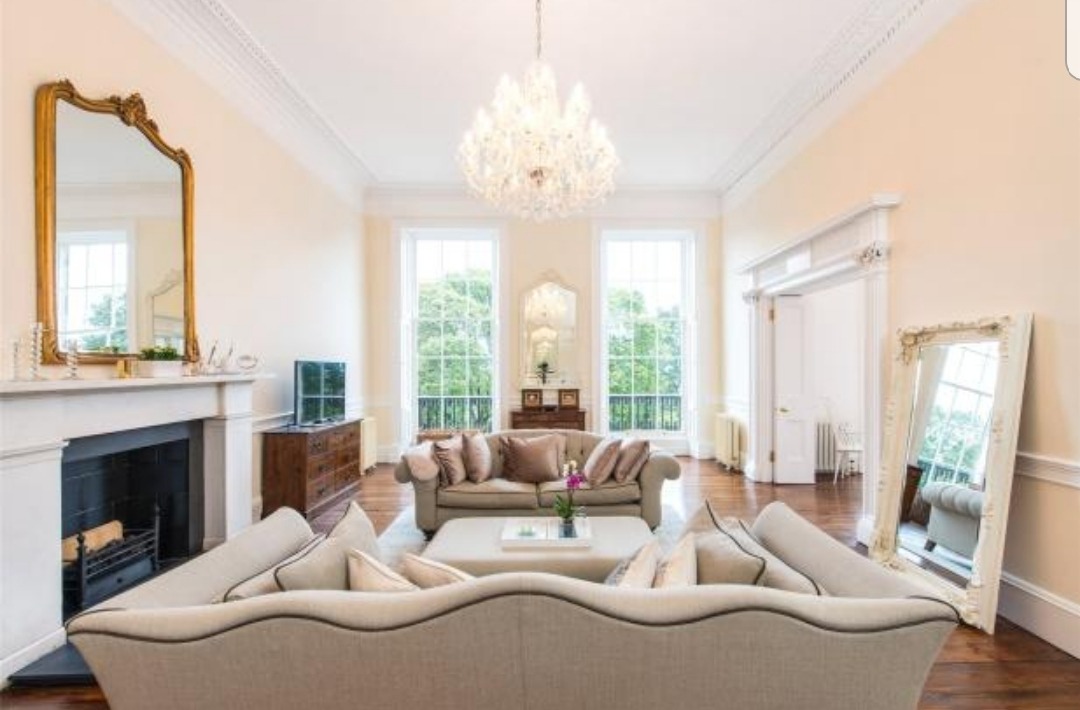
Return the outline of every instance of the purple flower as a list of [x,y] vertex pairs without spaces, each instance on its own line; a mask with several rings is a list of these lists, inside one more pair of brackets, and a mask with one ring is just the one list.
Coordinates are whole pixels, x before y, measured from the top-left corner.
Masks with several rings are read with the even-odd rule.
[[573,491],[579,489],[585,481],[585,477],[579,473],[573,473],[566,478],[566,486],[568,490]]

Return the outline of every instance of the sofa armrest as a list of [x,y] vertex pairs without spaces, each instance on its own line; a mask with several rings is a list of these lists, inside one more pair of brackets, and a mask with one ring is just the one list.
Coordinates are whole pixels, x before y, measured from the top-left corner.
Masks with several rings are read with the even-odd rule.
[[639,484],[641,488],[641,514],[646,523],[652,528],[658,527],[662,519],[662,488],[665,480],[677,480],[681,473],[681,467],[675,457],[665,451],[656,451],[651,453],[639,476]]
[[267,570],[299,550],[313,538],[314,534],[303,515],[292,509],[283,507],[262,520],[248,527],[227,541],[160,575],[134,588],[108,599],[93,607],[90,611],[125,608],[143,609],[200,605],[220,601],[225,592],[238,583]]

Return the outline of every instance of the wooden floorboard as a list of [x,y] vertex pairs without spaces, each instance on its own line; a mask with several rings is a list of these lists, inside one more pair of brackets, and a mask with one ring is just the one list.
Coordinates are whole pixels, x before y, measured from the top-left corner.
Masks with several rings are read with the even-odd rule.
[[[1080,661],[1000,617],[994,637],[970,628],[959,628],[947,641],[930,674],[919,707],[925,710],[944,708],[976,709],[1033,708],[1044,710],[1080,709]],[[664,502],[685,517],[707,499],[727,515],[751,519],[768,503],[779,499],[844,543],[856,548],[855,529],[860,512],[861,480],[858,476],[843,479],[834,485],[830,477],[823,477],[815,486],[773,486],[748,482],[742,475],[726,472],[712,462],[681,459],[683,471],[681,480],[665,484]],[[369,514],[380,533],[413,501],[411,487],[395,483],[390,466],[382,465],[363,480],[356,498]],[[0,695],[0,708],[73,708],[100,710],[108,707],[98,687],[8,691]],[[345,506],[344,502],[312,521],[313,527],[325,532],[337,521]]]

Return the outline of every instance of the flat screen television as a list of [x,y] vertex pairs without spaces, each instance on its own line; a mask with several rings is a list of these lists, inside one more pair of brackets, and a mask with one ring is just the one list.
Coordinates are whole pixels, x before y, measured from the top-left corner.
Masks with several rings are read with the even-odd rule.
[[345,416],[346,386],[345,362],[296,361],[295,366],[294,416],[296,425],[311,425],[343,420]]

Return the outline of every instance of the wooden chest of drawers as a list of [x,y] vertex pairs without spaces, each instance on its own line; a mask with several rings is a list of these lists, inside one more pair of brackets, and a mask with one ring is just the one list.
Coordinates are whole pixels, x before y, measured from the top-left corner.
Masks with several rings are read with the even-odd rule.
[[292,507],[312,518],[340,499],[354,492],[361,477],[361,420],[355,420],[330,425],[303,427],[285,427],[265,432],[263,440],[262,487],[263,517],[283,506]]
[[560,429],[585,430],[585,410],[578,409],[576,410],[563,409],[559,410],[511,410],[511,429]]

